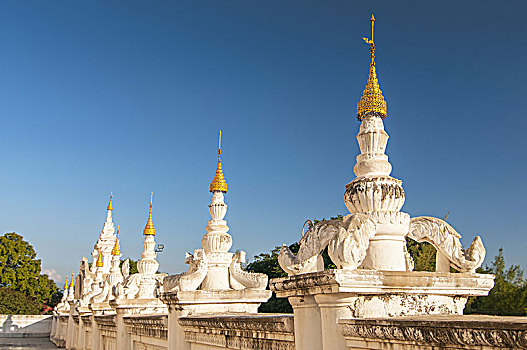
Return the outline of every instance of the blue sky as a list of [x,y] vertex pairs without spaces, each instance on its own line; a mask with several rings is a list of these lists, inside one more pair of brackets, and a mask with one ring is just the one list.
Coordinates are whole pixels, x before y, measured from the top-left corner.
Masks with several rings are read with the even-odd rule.
[[150,191],[154,191],[154,219],[158,242],[166,245],[159,259],[163,272],[176,273],[186,270],[183,253],[198,248],[208,220],[209,186],[216,167],[217,131],[223,129],[223,168],[229,185],[227,218],[236,249],[247,250],[248,257],[300,238],[303,221],[347,213],[343,201],[344,185],[354,178],[353,167],[358,153],[356,107],[368,74],[368,47],[360,38],[369,34],[371,12],[376,16],[377,69],[389,112],[384,126],[390,135],[387,151],[393,166],[392,175],[403,180],[407,200],[403,210],[413,215],[443,216],[450,210],[449,222],[463,235],[463,244],[468,245],[476,234],[483,236],[489,262],[502,246],[508,263],[527,265],[525,211],[526,137],[525,94],[527,90],[525,2],[519,1],[271,1],[107,1],[103,2],[39,1],[0,3],[0,108],[2,137],[0,177],[0,232],[17,231],[34,245],[45,269],[54,269],[62,276],[78,268],[80,258],[90,253],[104,222],[109,191],[114,191],[114,219],[121,227],[121,251],[136,260],[142,251],[142,230],[146,221]]

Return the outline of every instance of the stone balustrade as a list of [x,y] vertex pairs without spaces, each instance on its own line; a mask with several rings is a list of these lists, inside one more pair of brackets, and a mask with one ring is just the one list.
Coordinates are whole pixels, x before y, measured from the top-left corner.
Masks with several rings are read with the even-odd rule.
[[134,316],[124,317],[124,322],[127,328],[127,334],[129,334],[131,347],[133,349],[168,349],[167,339],[168,335],[168,315],[143,315],[141,316]]
[[420,350],[445,349],[527,349],[527,319],[523,317],[505,317],[474,315],[463,316],[455,315],[449,316],[422,316],[391,318],[367,319],[348,319],[339,321],[349,350],[370,349],[397,349]]
[[[56,333],[52,338],[53,342],[60,347],[81,350],[124,349],[117,345],[118,334],[125,334],[129,345],[126,349],[185,350],[227,349],[268,350],[289,350],[300,349],[295,344],[295,338],[309,339],[311,330],[307,328],[294,330],[294,316],[290,314],[258,314],[226,313],[224,314],[204,314],[178,317],[177,324],[170,324],[168,315],[133,315],[124,317],[124,323],[118,324],[116,315],[86,316],[70,318],[55,315]],[[331,334],[332,337],[341,339],[345,345],[340,347],[328,347],[312,342],[309,348],[315,350],[353,350],[376,349],[380,350],[403,349],[415,350],[450,349],[476,349],[480,350],[501,349],[527,349],[527,318],[474,315],[465,316],[461,315],[427,315],[417,316],[382,318],[355,318],[339,319],[337,332]],[[179,346],[175,348],[169,346],[168,336],[170,327],[182,328],[184,339],[178,342]],[[79,332],[74,340],[67,343],[63,335],[68,333],[68,319],[73,319],[75,329]],[[82,328],[77,322],[83,322]]]
[[[184,343],[187,349],[252,349],[256,350],[273,349],[291,350],[295,348],[293,315],[281,314],[222,314],[179,317],[178,324],[184,331]],[[81,350],[117,349],[117,335],[122,334],[116,315],[105,315],[101,316],[85,316],[72,318],[74,327],[84,334],[79,334],[65,346],[66,342],[61,334],[67,333],[69,319],[64,317],[56,317],[57,330],[61,329],[66,330],[51,337],[53,342],[60,347]],[[124,316],[124,322],[125,332],[130,349],[168,349],[168,315],[142,315]],[[83,322],[82,328],[78,322]]]
[[294,335],[293,315],[273,314],[241,315],[208,315],[179,317],[178,322],[183,327],[185,340],[192,345],[189,349],[250,349],[269,350],[273,349],[288,350],[295,350]]

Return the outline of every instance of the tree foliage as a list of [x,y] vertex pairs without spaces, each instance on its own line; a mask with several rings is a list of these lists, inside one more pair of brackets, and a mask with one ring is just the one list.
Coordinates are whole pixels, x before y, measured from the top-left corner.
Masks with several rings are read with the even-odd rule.
[[434,246],[430,244],[425,242],[419,243],[411,239],[406,238],[407,249],[414,262],[414,271],[427,271],[432,272],[436,270],[436,250]]
[[36,253],[32,245],[22,239],[23,237],[15,233],[5,233],[0,239],[0,287],[20,292],[38,304],[46,304],[51,302],[53,296],[57,291],[57,287],[54,281],[45,274],[41,274],[41,260],[36,258]]
[[0,314],[9,315],[17,315],[21,314],[28,315],[34,315],[40,313],[40,305],[30,298],[23,293],[15,290],[3,287],[0,287]]
[[[263,273],[267,275],[269,279],[282,277],[286,277],[288,274],[283,271],[278,262],[278,257],[281,247],[276,247],[269,253],[261,253],[253,258],[256,259],[245,267],[248,272]],[[266,303],[261,304],[258,310],[259,312],[270,313],[292,313],[293,311],[291,306],[287,298],[277,298],[274,292],[271,297]],[[299,243],[292,243],[289,247],[293,253],[297,253],[299,248]]]
[[137,264],[137,260],[134,260],[130,258],[125,258],[127,259],[121,259],[120,262],[120,268],[121,268],[124,262],[128,259],[129,261],[129,274],[131,275],[137,273],[138,273]]
[[486,297],[471,297],[468,301],[465,310],[467,314],[473,313],[497,315],[504,316],[525,316],[527,305],[527,284],[523,277],[523,271],[518,264],[506,267],[505,260],[501,247],[498,254],[494,259],[490,266],[478,269],[479,273],[491,273],[495,275],[495,283],[494,287]]

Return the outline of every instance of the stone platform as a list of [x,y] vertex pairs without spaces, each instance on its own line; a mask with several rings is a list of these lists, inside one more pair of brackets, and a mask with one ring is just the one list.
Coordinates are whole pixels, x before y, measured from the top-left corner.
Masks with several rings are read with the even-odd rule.
[[47,350],[58,349],[49,339],[45,338],[8,338],[2,337],[0,340],[0,349],[5,350]]

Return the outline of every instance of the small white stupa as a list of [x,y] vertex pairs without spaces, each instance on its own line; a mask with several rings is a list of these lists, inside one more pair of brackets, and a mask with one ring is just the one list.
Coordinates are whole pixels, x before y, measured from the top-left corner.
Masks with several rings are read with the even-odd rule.
[[[197,249],[191,254],[185,253],[185,262],[190,265],[189,270],[181,274],[168,276],[164,279],[163,286],[162,300],[169,306],[169,320],[190,314],[217,312],[233,312],[256,313],[260,304],[268,300],[272,291],[266,290],[268,277],[263,274],[244,272],[239,265],[245,261],[245,252],[239,250],[235,253],[228,252],[232,245],[232,236],[228,233],[229,227],[224,219],[227,212],[227,206],[224,201],[224,195],[227,191],[227,183],[223,174],[221,159],[221,131],[220,131],[218,151],[218,160],[216,172],[210,187],[212,194],[212,203],[208,206],[211,217],[206,228],[206,233],[202,238],[202,249]],[[170,330],[174,337],[183,341],[183,337],[175,335],[182,330],[178,326]]]

